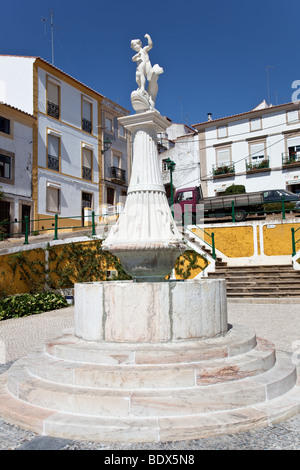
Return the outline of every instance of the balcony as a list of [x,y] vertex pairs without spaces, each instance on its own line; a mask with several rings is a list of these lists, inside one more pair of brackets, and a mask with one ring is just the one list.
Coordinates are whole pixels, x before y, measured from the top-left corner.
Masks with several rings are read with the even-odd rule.
[[288,154],[282,154],[282,167],[284,168],[299,167],[300,165],[300,152],[292,152]]
[[86,132],[91,134],[92,132],[92,122],[86,119],[82,118],[82,130]]
[[48,156],[48,169],[56,171],[59,171],[59,158],[55,156],[49,155]]
[[116,167],[112,166],[114,167],[111,167],[111,180],[116,183],[119,184],[125,184],[126,182],[126,176],[125,178],[126,173],[123,169]]
[[213,178],[221,178],[233,176],[235,175],[235,167],[234,163],[227,163],[229,164],[224,163],[217,166],[215,168],[214,164],[212,168],[213,170]]
[[91,181],[92,179],[92,169],[88,167],[83,166],[82,169],[82,177],[83,179]]
[[250,163],[246,162],[246,170],[247,174],[270,171],[269,160],[268,156],[267,158],[262,159],[264,160],[254,161],[252,160]]
[[59,105],[53,103],[49,101],[47,101],[47,115],[48,115],[56,119],[59,119]]

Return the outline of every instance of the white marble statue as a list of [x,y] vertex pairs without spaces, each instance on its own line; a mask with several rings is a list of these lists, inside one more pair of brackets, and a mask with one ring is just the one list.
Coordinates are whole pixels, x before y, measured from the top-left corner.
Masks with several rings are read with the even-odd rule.
[[[159,77],[159,75],[163,73],[163,68],[156,64],[152,67],[148,52],[153,48],[153,43],[149,34],[144,35],[148,41],[148,45],[142,48],[142,43],[140,39],[135,39],[131,41],[131,47],[136,53],[132,58],[133,61],[137,63],[136,76],[136,80],[138,87],[131,95],[131,100],[133,108],[138,112],[141,112],[155,109],[155,102],[158,89],[157,81]],[[146,83],[148,80],[148,86],[146,91]]]

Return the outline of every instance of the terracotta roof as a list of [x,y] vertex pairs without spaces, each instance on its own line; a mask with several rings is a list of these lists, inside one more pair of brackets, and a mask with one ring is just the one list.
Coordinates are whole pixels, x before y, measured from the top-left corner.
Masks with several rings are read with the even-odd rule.
[[13,106],[1,101],[0,102],[0,106],[2,105],[17,111],[31,117],[31,118],[36,119],[33,115],[22,110]]
[[254,109],[250,111],[229,116],[216,119],[213,119],[209,121],[208,120],[206,121],[195,124],[192,125],[192,127],[208,125],[229,119],[240,117],[253,114],[262,113],[267,111],[270,112],[279,108],[280,108],[293,105],[295,106],[296,104],[292,102],[288,102],[290,103],[285,103],[280,105],[270,106],[266,108],[258,109]]

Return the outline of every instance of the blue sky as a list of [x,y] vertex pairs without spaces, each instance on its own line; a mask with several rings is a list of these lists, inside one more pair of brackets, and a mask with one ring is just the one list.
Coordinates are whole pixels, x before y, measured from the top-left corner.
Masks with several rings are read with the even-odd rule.
[[130,93],[136,88],[135,77],[135,65],[131,59],[135,52],[130,47],[130,39],[141,38],[146,45],[144,37],[146,33],[151,35],[154,45],[150,53],[151,64],[157,63],[165,69],[158,81],[159,89],[156,104],[157,109],[175,122],[183,122],[190,124],[206,121],[208,112],[212,113],[214,119],[251,110],[264,99],[268,100],[266,65],[274,67],[268,69],[270,101],[274,104],[291,102],[292,82],[300,79],[299,25],[300,9],[300,0],[217,0],[211,1],[191,0],[187,2],[175,0],[154,0],[148,1],[126,0],[72,0],[10,0],[1,4],[0,53],[39,56],[51,63],[50,9],[54,14],[54,65],[99,92],[133,112],[130,101]]

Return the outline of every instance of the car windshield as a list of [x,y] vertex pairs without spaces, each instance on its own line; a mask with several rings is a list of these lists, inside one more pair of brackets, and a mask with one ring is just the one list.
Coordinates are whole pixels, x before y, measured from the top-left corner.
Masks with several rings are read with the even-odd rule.
[[281,195],[296,196],[295,193],[292,192],[288,190],[278,190],[278,193]]

